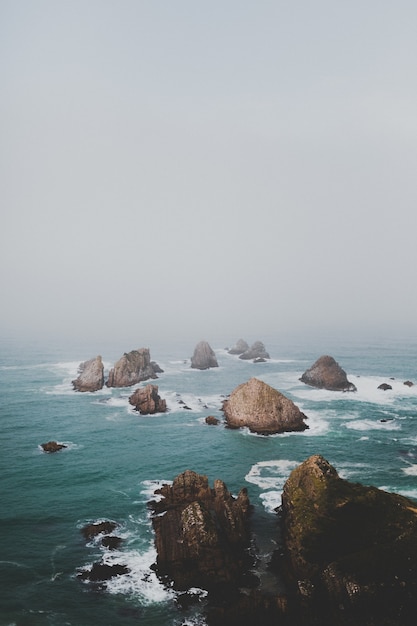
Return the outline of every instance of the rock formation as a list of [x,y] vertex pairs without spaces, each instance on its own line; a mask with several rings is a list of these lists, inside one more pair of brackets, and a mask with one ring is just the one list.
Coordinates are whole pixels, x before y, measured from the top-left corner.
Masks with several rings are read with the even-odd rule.
[[290,474],[283,491],[281,516],[284,547],[284,561],[287,579],[295,592],[297,605],[310,615],[311,622],[300,620],[296,623],[355,625],[368,626],[377,624],[395,626],[412,625],[417,609],[417,504],[407,498],[341,479],[334,468],[321,455],[313,455]]
[[78,370],[78,376],[72,383],[74,390],[81,392],[93,392],[102,389],[104,384],[104,368],[101,355],[81,363]]
[[249,346],[247,342],[243,339],[239,339],[236,343],[228,352],[230,354],[235,355],[239,355],[249,350]]
[[154,568],[159,576],[172,582],[175,589],[184,590],[194,586],[210,590],[226,584],[239,584],[243,573],[248,567],[248,549],[250,537],[248,529],[248,518],[251,509],[246,489],[242,489],[236,499],[231,495],[222,480],[215,480],[214,488],[210,488],[207,477],[188,470],[174,478],[172,486],[165,485],[154,493],[162,497],[158,502],[154,501],[148,503],[153,512],[152,523],[155,533],[155,542],[157,553],[157,560]]
[[42,449],[46,452],[49,453],[53,453],[59,451],[59,450],[67,448],[68,447],[64,444],[58,443],[55,441],[49,441],[49,442],[41,444]]
[[319,358],[311,367],[304,372],[299,380],[310,386],[333,391],[356,391],[356,386],[347,380],[346,373],[338,364],[332,356],[324,355]]
[[392,386],[390,384],[386,383],[383,383],[379,385],[378,388],[380,390],[386,391],[387,390],[392,390]]
[[151,361],[150,356],[150,352],[148,348],[142,348],[124,354],[115,364],[109,373],[107,384],[108,387],[127,387],[149,379],[157,379],[156,371],[158,366]]
[[158,393],[158,385],[147,384],[146,387],[136,389],[134,393],[129,398],[129,403],[142,415],[146,415],[165,412],[167,409],[166,400],[161,398]]
[[406,382],[405,380],[403,384],[409,387],[415,386],[414,385],[414,383],[412,381],[408,380]]
[[220,422],[220,420],[214,416],[210,415],[205,418],[205,422],[209,425],[218,425]]
[[268,353],[265,348],[264,344],[260,341],[255,341],[251,347],[241,354],[240,354],[239,358],[245,360],[265,359],[269,359],[270,357]]
[[308,428],[304,421],[306,417],[293,402],[278,391],[256,378],[251,378],[249,381],[238,386],[223,403],[222,409],[225,415],[227,425],[231,428],[247,427],[253,432],[261,434],[269,434],[293,431],[302,431]]
[[194,353],[191,359],[191,367],[195,369],[205,370],[211,368],[218,367],[218,363],[214,352],[207,341],[201,341],[195,346]]

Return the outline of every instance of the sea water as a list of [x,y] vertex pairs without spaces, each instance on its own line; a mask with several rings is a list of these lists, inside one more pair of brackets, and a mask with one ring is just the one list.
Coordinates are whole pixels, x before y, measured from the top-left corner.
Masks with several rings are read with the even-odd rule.
[[[265,565],[278,543],[276,507],[280,505],[282,488],[292,469],[312,454],[319,453],[329,460],[343,478],[417,498],[417,386],[404,386],[406,379],[417,383],[417,343],[406,340],[300,342],[274,337],[262,338],[272,358],[265,363],[253,363],[228,354],[224,342],[210,341],[220,366],[206,371],[191,370],[190,357],[197,341],[166,345],[124,345],[96,344],[64,345],[36,342],[2,341],[0,348],[1,489],[0,624],[21,626],[158,625],[205,624],[201,612],[205,595],[204,590],[194,590],[196,603],[182,612],[173,589],[162,586],[151,567],[156,558],[148,505],[156,488],[188,468],[208,476],[211,484],[216,477],[222,479],[233,494],[246,486],[253,507],[254,542],[260,558],[261,586],[276,588],[282,583],[267,572]],[[254,375],[291,398],[307,416],[309,429],[301,433],[263,436],[204,423],[209,414],[223,420],[222,401],[236,387]],[[94,393],[76,393],[71,386],[81,362],[101,353],[107,371],[124,352],[148,346],[152,357],[164,371],[155,382],[170,411],[154,416],[139,416],[127,402],[133,388],[103,389]],[[299,381],[301,375],[321,354],[332,354],[358,389],[355,394],[312,389]],[[109,519],[119,524],[116,534],[124,540],[116,551],[105,550],[98,541],[86,542],[80,530],[85,524]],[[77,574],[101,561],[126,565],[130,571],[98,587],[80,580]],[[45,454],[39,445],[53,439],[68,446],[56,454]],[[377,387],[386,381],[393,390],[381,391]]]

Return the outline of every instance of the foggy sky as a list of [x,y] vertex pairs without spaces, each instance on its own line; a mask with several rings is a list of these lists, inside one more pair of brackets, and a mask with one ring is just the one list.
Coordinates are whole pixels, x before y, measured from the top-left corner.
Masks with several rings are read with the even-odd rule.
[[270,0],[231,0],[203,2],[192,0],[0,0],[0,119],[1,125],[0,336],[9,334],[121,335],[142,338],[189,335],[197,340],[230,334],[230,343],[242,336],[256,339],[283,329],[293,332],[331,328],[342,334],[370,329],[416,331],[417,121],[417,5],[414,1]]

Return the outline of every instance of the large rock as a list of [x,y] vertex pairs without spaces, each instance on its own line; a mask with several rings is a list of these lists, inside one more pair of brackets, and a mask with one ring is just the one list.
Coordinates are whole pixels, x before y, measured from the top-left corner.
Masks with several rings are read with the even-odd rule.
[[361,625],[365,626],[379,624],[394,626],[413,624],[417,608],[417,503],[399,495],[385,492],[376,488],[348,482],[339,477],[336,470],[321,455],[314,455],[295,469],[286,481],[282,496],[282,531],[287,579],[296,591],[298,603],[312,619],[306,623]]
[[78,377],[72,381],[73,388],[77,391],[82,392],[93,392],[102,389],[104,385],[104,368],[101,355],[81,363],[78,370]]
[[109,373],[107,384],[108,387],[127,387],[149,379],[157,379],[156,371],[158,366],[151,361],[149,348],[142,348],[124,354],[115,364]]
[[332,356],[324,355],[319,358],[311,367],[304,372],[299,380],[310,386],[333,391],[356,391],[356,386],[352,383],[348,381],[346,373],[335,360]]
[[142,415],[146,415],[165,412],[167,409],[166,400],[161,398],[158,393],[158,386],[149,384],[146,387],[137,389],[129,398],[129,403]]
[[249,346],[247,342],[243,339],[239,339],[236,343],[228,352],[230,354],[234,355],[238,355],[242,354],[248,350],[249,350]]
[[155,568],[159,576],[170,581],[176,589],[183,590],[196,587],[212,590],[226,584],[239,584],[243,574],[249,566],[248,549],[250,538],[248,527],[248,519],[251,508],[246,489],[242,489],[236,499],[231,495],[222,480],[215,480],[214,488],[210,488],[207,477],[196,473],[189,469],[174,479],[172,486],[166,485],[155,492],[160,497],[159,501],[153,501],[149,505],[153,511],[152,522],[155,533],[155,542],[157,553]]
[[205,370],[211,368],[218,367],[218,363],[214,352],[207,341],[201,341],[195,346],[194,353],[191,359],[191,367],[196,369]]
[[251,347],[241,354],[240,354],[239,358],[245,360],[265,359],[269,359],[270,357],[268,353],[265,348],[264,344],[260,341],[255,341]]
[[66,448],[67,448],[67,445],[54,441],[51,441],[41,444],[42,449],[46,452],[49,453],[54,453]]
[[225,415],[227,425],[231,428],[247,427],[253,432],[261,434],[271,434],[292,431],[302,431],[308,428],[304,421],[306,417],[290,399],[286,398],[283,394],[257,378],[251,378],[249,381],[238,386],[223,403],[222,409]]

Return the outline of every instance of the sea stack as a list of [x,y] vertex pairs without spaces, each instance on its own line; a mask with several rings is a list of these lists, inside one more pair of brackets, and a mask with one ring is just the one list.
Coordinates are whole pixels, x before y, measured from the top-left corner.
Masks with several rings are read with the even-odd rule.
[[269,353],[266,350],[264,344],[260,341],[255,341],[252,346],[243,352],[239,357],[240,359],[247,360],[269,359],[270,357]]
[[142,348],[124,354],[115,364],[113,368],[110,370],[108,380],[106,384],[109,387],[127,387],[149,379],[157,379],[156,371],[157,367],[151,360],[149,348]]
[[104,384],[104,368],[101,355],[81,363],[78,370],[78,376],[72,383],[74,390],[81,392],[94,392],[103,388]]
[[253,432],[266,435],[271,434],[296,431],[303,431],[308,428],[304,421],[306,417],[294,403],[277,390],[257,378],[252,378],[247,382],[239,385],[224,402],[222,407],[228,428],[236,428],[247,427]]
[[214,352],[211,347],[207,341],[201,341],[195,346],[194,353],[191,359],[191,368],[202,370],[205,370],[211,368],[218,367],[218,363]]
[[304,372],[299,380],[310,386],[331,391],[357,391],[356,386],[347,379],[346,373],[335,360],[332,356],[324,355],[319,358],[311,367]]
[[129,403],[142,415],[147,415],[166,412],[167,408],[166,401],[159,396],[158,391],[158,386],[149,384],[142,388],[137,389],[129,398]]
[[233,347],[229,350],[228,351],[229,354],[236,355],[240,355],[249,350],[249,346],[247,342],[243,339],[239,339]]

